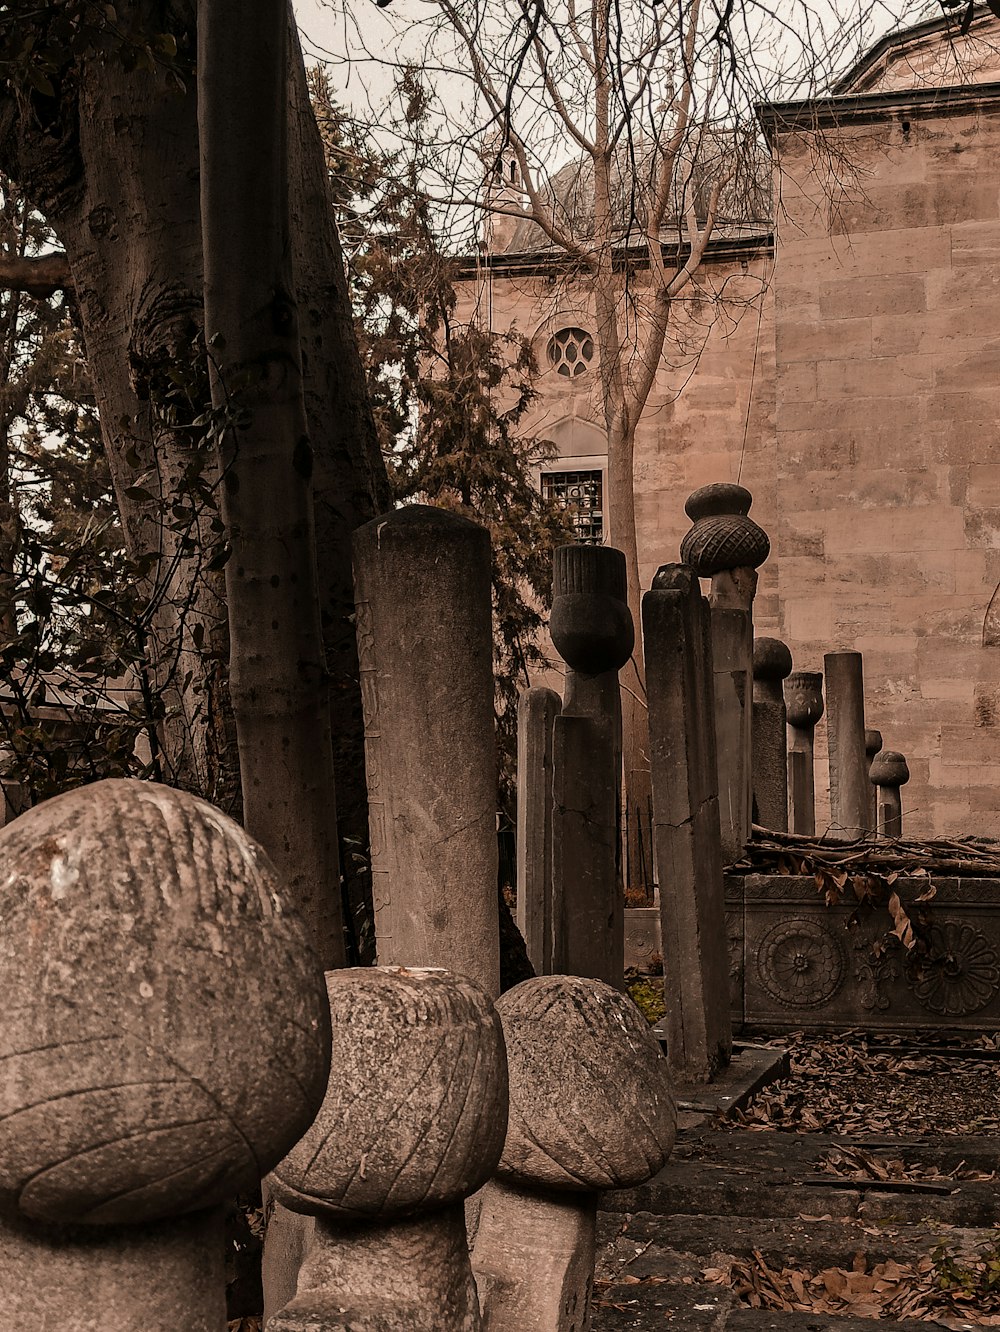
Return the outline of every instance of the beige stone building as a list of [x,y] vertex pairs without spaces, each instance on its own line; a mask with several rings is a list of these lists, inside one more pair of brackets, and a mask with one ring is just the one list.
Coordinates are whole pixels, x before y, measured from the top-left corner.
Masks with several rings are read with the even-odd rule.
[[[635,470],[639,550],[644,585],[662,561],[677,560],[687,494],[708,481],[739,480],[755,494],[754,516],[772,536],[772,556],[760,572],[756,631],[785,639],[798,669],[821,669],[824,651],[855,648],[864,653],[868,723],[908,757],[912,780],[904,792],[907,831],[914,835],[1000,834],[1000,84],[1000,24],[984,11],[965,38],[955,37],[956,19],[934,18],[884,39],[824,100],[764,108],[760,117],[774,162],[774,215],[716,235],[684,307],[638,432]],[[491,254],[465,295],[497,329],[515,325],[533,338],[542,367],[541,396],[527,428],[553,440],[559,454],[539,478],[544,489],[572,499],[583,537],[601,538],[606,448],[595,368],[594,317],[586,286],[567,279],[521,223],[495,232]],[[821,723],[818,760],[826,760]]]

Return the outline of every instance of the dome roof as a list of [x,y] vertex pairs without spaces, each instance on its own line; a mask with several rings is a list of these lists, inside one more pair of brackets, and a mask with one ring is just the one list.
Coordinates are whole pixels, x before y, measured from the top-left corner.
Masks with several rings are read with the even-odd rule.
[[[678,159],[671,201],[660,232],[663,240],[678,239],[681,222],[689,203],[693,203],[699,223],[704,221],[712,189],[717,181],[722,181],[714,234],[728,236],[756,233],[771,226],[770,161],[762,144],[749,132],[727,130],[702,131],[697,142],[686,145]],[[647,137],[621,142],[614,155],[611,172],[611,203],[615,236],[641,245],[644,234],[643,219],[662,160]],[[556,224],[578,241],[585,241],[593,234],[593,161],[588,154],[566,164],[539,188]],[[550,248],[552,243],[544,231],[533,220],[518,221],[504,250],[508,253],[530,253]],[[693,171],[686,170],[693,159]]]

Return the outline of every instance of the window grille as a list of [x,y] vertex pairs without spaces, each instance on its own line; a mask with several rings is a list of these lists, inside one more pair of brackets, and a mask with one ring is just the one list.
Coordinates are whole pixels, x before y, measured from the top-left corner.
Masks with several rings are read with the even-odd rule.
[[550,338],[546,349],[546,353],[549,364],[557,373],[565,377],[572,378],[582,375],[589,369],[595,354],[593,337],[584,330],[577,327],[568,327],[559,330]]
[[603,472],[599,470],[543,473],[541,479],[543,496],[552,501],[569,513],[576,540],[585,544],[602,544],[604,539],[603,528]]

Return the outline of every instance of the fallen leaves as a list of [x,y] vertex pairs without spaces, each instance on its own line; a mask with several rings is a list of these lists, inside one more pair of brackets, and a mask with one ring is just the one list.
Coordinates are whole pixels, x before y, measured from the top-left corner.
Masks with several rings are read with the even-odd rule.
[[733,1127],[756,1131],[777,1130],[809,1132],[916,1135],[936,1134],[992,1134],[1000,1131],[1000,1060],[995,1059],[997,1037],[985,1036],[957,1051],[936,1053],[934,1040],[923,1037],[920,1050],[884,1034],[870,1039],[855,1030],[827,1038],[793,1033],[774,1042],[790,1049],[791,1076],[765,1087],[749,1106],[728,1122]]
[[[990,1286],[991,1266],[997,1255],[975,1256],[961,1260],[938,1251],[904,1263],[888,1259],[868,1269],[864,1255],[856,1254],[850,1267],[828,1267],[816,1273],[786,1265],[778,1269],[768,1263],[759,1250],[754,1250],[751,1258],[735,1258],[723,1265],[702,1270],[703,1280],[731,1289],[742,1304],[749,1308],[878,1319],[942,1321],[942,1315],[958,1314],[963,1323],[979,1326],[1000,1326],[1000,1295]],[[960,1273],[964,1280],[953,1279],[952,1273]]]
[[817,1164],[817,1171],[844,1179],[930,1183],[956,1180],[975,1181],[988,1181],[996,1178],[996,1172],[986,1172],[965,1166],[964,1161],[944,1173],[939,1167],[928,1168],[917,1162],[908,1163],[900,1158],[886,1158],[854,1146],[846,1146],[820,1154]]

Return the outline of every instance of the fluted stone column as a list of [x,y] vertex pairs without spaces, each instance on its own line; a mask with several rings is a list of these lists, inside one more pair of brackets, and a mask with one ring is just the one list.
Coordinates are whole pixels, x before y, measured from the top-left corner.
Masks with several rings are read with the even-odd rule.
[[878,804],[876,784],[871,781],[871,775],[872,765],[877,754],[881,752],[883,745],[883,738],[879,730],[871,728],[866,728],[865,735],[865,747],[867,767],[869,782],[868,792],[869,798],[869,817],[868,830],[875,834],[878,828]]
[[379,968],[344,969],[326,974],[333,1033],[332,1072],[325,1100],[311,1128],[268,1178],[271,1191],[286,1207],[315,1217],[315,1230],[294,1298],[267,1321],[268,1332],[331,1332],[358,1328],[372,1332],[479,1332],[481,1321],[466,1239],[464,1200],[491,1177],[503,1148],[507,1122],[507,1068],[499,1019],[487,993],[467,979],[442,970]]
[[0,976],[5,1010],[0,1035],[0,1301],[7,1326],[29,1332],[222,1332],[226,1328],[223,1203],[256,1183],[308,1127],[319,1107],[329,1071],[329,1022],[321,970],[309,937],[262,849],[223,813],[189,794],[141,781],[105,781],[50,799],[0,831]]
[[878,806],[878,831],[887,838],[902,838],[901,787],[909,781],[910,775],[904,754],[894,751],[883,751],[876,756],[872,764],[870,782],[877,788]]
[[598,1192],[636,1185],[652,1177],[667,1161],[675,1138],[675,1114],[666,1063],[647,1023],[629,999],[608,985],[582,977],[550,976],[526,981],[504,994],[497,1004],[506,1043],[510,1084],[510,1114],[506,1140],[496,1176],[485,1188],[473,1256],[485,1332],[577,1332],[588,1327],[594,1268]]
[[785,681],[784,688],[787,722],[790,830],[794,833],[809,836],[815,835],[815,800],[814,729],[824,711],[822,672],[792,672]]
[[499,943],[497,910],[496,773],[492,647],[490,538],[485,528],[440,508],[406,505],[365,525],[354,536],[358,642],[363,705],[378,962],[417,966],[445,965],[474,979],[493,995],[499,993]]
[[710,608],[712,625],[720,815],[723,860],[727,865],[740,857],[751,832],[752,798],[752,767],[751,763],[753,603],[757,582],[756,568],[769,556],[768,536],[748,515],[753,500],[749,491],[738,485],[719,483],[694,491],[684,507],[693,524],[681,543],[681,559],[702,578],[711,578]]
[[553,643],[568,666],[562,712],[553,722],[553,971],[593,977],[621,986],[624,972],[624,895],[621,874],[619,829],[621,797],[621,712],[618,671],[630,657],[634,644],[634,628],[627,603],[625,556],[618,550],[605,546],[574,545],[557,548],[554,557],[553,602],[549,628]]
[[862,655],[856,651],[825,654],[824,663],[826,690],[831,819],[832,836],[849,839],[862,836],[868,824],[869,799],[868,766],[865,751],[865,723]]
[[728,975],[729,969],[719,817],[710,614],[694,571],[684,565],[662,565],[643,599],[642,608],[653,793],[653,825],[658,873],[667,1047],[671,1069],[684,1082],[705,1082],[730,1059],[732,1046]]
[[517,922],[536,975],[552,973],[552,902],[553,736],[554,722],[562,707],[562,700],[553,689],[534,686],[520,696],[518,709],[517,796]]
[[764,827],[779,831],[788,831],[788,773],[786,727],[786,708],[781,682],[791,673],[792,659],[788,646],[780,640],[764,637],[755,639],[753,651],[752,767],[756,821]]

